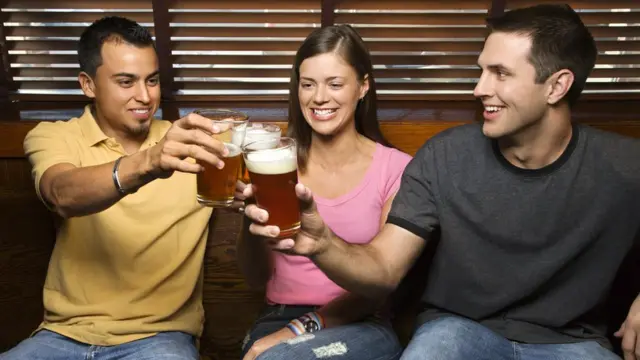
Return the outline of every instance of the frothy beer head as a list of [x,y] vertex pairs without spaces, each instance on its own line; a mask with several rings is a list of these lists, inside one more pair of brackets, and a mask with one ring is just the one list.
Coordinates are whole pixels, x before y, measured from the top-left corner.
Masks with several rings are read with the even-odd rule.
[[267,175],[271,175],[282,174],[292,172],[297,170],[297,159],[295,146],[288,146],[281,148],[276,148],[245,152],[245,163],[248,170],[252,173]]
[[[247,128],[244,140],[244,145],[246,145],[248,149],[254,150],[274,148],[278,145],[281,134],[281,129],[277,125],[257,123],[252,123]],[[261,140],[270,140],[268,143]]]

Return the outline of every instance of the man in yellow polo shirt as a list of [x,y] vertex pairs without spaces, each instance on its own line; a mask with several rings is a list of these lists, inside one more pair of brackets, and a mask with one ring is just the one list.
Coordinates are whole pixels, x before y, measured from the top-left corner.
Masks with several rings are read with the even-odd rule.
[[63,218],[51,259],[44,288],[44,320],[32,336],[1,356],[2,360],[15,359],[199,359],[194,340],[201,334],[204,320],[202,302],[202,268],[211,210],[197,204],[195,174],[202,168],[191,160],[196,159],[223,167],[224,146],[207,135],[217,131],[209,120],[193,114],[172,123],[152,118],[160,101],[158,61],[151,35],[141,26],[125,18],[107,17],[95,22],[84,31],[79,42],[80,84],[84,93],[94,101],[79,118],[51,123],[42,122],[29,133],[24,141],[25,152],[32,164],[37,194],[44,203]]

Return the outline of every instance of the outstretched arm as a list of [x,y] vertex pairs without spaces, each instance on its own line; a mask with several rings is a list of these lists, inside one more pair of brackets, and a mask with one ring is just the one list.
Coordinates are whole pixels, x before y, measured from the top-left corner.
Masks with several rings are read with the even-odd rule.
[[[64,218],[88,215],[107,209],[122,198],[114,183],[112,175],[115,162],[92,166],[80,167],[78,161],[74,160],[69,151],[60,150],[63,141],[43,129],[35,130],[25,137],[24,147],[27,155],[36,169],[44,163],[50,162],[52,157],[58,157],[59,161],[46,169],[37,179],[38,193],[46,204]],[[118,177],[121,187],[126,190],[138,188],[155,179],[168,177],[175,171],[198,173],[202,166],[185,160],[189,157],[218,165],[225,151],[224,145],[209,135],[216,131],[210,120],[192,113],[186,117],[175,121],[163,139],[157,144],[150,148],[122,158],[118,167]]]

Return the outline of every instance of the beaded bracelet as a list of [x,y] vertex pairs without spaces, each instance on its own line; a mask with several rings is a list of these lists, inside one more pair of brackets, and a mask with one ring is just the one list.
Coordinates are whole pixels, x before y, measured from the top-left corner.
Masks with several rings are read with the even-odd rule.
[[[301,335],[305,333],[310,333],[319,331],[325,328],[325,322],[323,316],[316,312],[309,312],[296,319],[292,320],[285,326],[290,330],[297,336]],[[315,326],[308,327],[307,324],[311,324],[312,322]]]

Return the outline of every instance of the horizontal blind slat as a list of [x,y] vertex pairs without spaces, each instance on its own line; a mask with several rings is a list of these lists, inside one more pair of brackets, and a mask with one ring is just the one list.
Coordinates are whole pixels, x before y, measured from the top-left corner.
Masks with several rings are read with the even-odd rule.
[[261,2],[262,1],[248,0],[241,1],[235,0],[218,0],[214,1],[206,0],[167,0],[170,11],[185,10],[192,11],[206,9],[230,9],[234,10],[243,9],[269,9],[273,10],[286,9],[304,10],[311,9],[319,9],[320,0],[272,0]]
[[126,17],[138,22],[153,32],[153,17],[151,0],[103,1],[87,1],[83,2],[70,0],[54,1],[8,0],[2,7],[4,32],[9,58],[9,69],[16,89],[14,94],[22,100],[37,99],[40,94],[57,94],[67,99],[85,100],[77,80],[78,73],[77,42],[82,32],[90,24],[101,17],[114,15]]
[[89,1],[67,0],[6,0],[5,3],[4,8],[16,9],[106,9],[112,8],[121,9],[151,9],[151,2],[144,0],[93,0]]
[[482,13],[426,14],[404,14],[382,13],[336,13],[335,22],[339,24],[348,24],[357,28],[366,27],[370,25],[376,26],[387,25],[412,27],[417,30],[424,27],[449,26],[467,26],[472,25],[479,28],[479,32],[482,32],[481,27],[485,25],[486,12]]
[[353,11],[372,10],[376,11],[381,10],[390,10],[411,12],[419,11],[442,10],[485,10],[489,8],[491,4],[491,0],[457,0],[454,5],[451,1],[431,0],[396,0],[392,2],[385,0],[344,0],[339,2],[336,11],[342,11],[351,10]]
[[288,92],[290,68],[294,55],[301,43],[311,31],[320,27],[321,20],[320,1],[295,1],[260,2],[256,1],[235,2],[231,1],[212,2],[202,1],[174,1],[170,3],[172,58],[174,73],[174,81],[177,89],[175,95],[184,96],[195,96],[206,95],[217,96],[246,94],[287,96]]
[[421,98],[430,98],[445,95],[465,96],[471,98],[474,87],[480,72],[476,65],[477,59],[482,49],[487,32],[485,22],[492,1],[456,1],[455,3],[438,1],[397,1],[393,2],[373,0],[369,1],[345,0],[340,2],[335,10],[335,22],[339,24],[348,24],[354,27],[364,39],[372,55],[377,86],[382,96],[392,96],[395,100],[404,96],[414,99],[416,95]]
[[277,13],[216,13],[213,12],[209,13],[171,13],[171,27],[188,26],[193,26],[191,24],[197,24],[202,27],[211,26],[216,26],[216,24],[237,24],[241,27],[250,24],[258,24],[264,27],[273,27],[284,26],[287,24],[319,24],[320,20],[320,13],[285,13],[281,14]]

